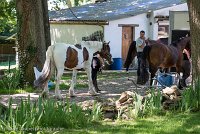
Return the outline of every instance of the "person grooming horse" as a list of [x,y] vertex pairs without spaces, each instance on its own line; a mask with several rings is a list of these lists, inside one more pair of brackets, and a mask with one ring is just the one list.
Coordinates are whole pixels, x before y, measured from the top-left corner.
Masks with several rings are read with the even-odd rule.
[[150,85],[152,85],[152,78],[154,78],[157,71],[159,67],[164,68],[176,67],[176,71],[179,75],[180,74],[182,66],[182,61],[183,61],[182,57],[182,53],[186,45],[190,45],[190,37],[185,37],[181,39],[180,39],[173,43],[169,45],[166,45],[158,43],[155,42],[145,47],[143,51],[142,66],[146,66],[146,61],[148,61],[149,65],[149,71],[151,74],[151,81]]
[[179,88],[186,87],[187,85],[186,83],[186,79],[190,76],[191,68],[191,61],[190,46],[188,45],[186,45],[185,49],[183,51],[183,59],[182,66],[181,70],[183,74],[182,79],[181,77]]
[[143,50],[146,45],[145,38],[145,31],[141,30],[143,31],[140,31],[140,36],[136,41],[137,56],[138,61],[137,76],[137,84],[142,84],[142,81],[140,75],[141,69],[140,71],[141,67],[141,59],[143,54]]

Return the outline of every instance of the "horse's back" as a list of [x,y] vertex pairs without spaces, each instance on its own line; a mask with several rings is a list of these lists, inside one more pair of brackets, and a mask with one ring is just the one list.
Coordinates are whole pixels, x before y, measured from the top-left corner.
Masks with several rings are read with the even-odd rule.
[[161,44],[157,43],[159,44],[152,44],[151,47],[151,51],[149,55],[150,59],[150,64],[151,62],[154,66],[165,67],[170,67],[175,65],[177,61],[178,57],[178,55],[174,49],[173,51],[171,47],[167,45]]
[[77,46],[69,44],[61,43],[57,43],[54,45],[52,45],[54,53],[54,60],[57,67],[69,69],[79,69],[84,68],[84,64],[83,51],[84,45],[82,49],[75,47]]

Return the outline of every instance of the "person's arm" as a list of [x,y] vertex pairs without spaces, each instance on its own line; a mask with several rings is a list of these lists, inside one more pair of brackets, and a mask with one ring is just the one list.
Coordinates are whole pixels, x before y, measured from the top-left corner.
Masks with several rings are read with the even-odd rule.
[[145,45],[145,40],[144,39],[142,40],[138,39],[136,42],[137,46],[143,49]]
[[185,49],[184,48],[183,53],[184,53],[188,56],[187,57],[191,63],[191,58],[189,52]]

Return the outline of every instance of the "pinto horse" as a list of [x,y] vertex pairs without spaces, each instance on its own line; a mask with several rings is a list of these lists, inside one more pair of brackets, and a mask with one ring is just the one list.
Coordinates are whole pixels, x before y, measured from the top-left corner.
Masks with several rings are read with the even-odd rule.
[[110,49],[109,44],[104,42],[104,43],[96,41],[83,41],[82,43],[81,41],[81,46],[71,45],[72,44],[59,43],[49,46],[47,51],[46,54],[46,60],[41,74],[38,79],[34,82],[35,87],[38,87],[44,89],[43,93],[48,93],[49,91],[48,90],[47,83],[51,76],[51,75],[55,68],[57,71],[56,77],[55,96],[59,98],[62,98],[59,88],[60,81],[65,69],[69,69],[73,70],[71,85],[69,89],[69,95],[71,96],[75,96],[74,89],[74,87],[76,83],[77,70],[79,69],[83,69],[87,72],[89,89],[89,93],[92,95],[96,95],[97,93],[94,87],[92,82],[91,71],[91,63],[93,58],[93,54],[98,54],[103,58],[107,60],[111,65],[112,61],[112,56],[110,53]]
[[[148,61],[149,67],[149,71],[151,74],[151,83],[149,84],[152,84],[152,78],[154,78],[157,71],[159,67],[164,68],[176,67],[176,71],[179,75],[181,70],[182,64],[182,55],[183,49],[187,46],[185,45],[190,45],[190,37],[185,37],[181,39],[180,39],[169,45],[165,45],[161,43],[153,42],[149,43],[149,45],[145,46],[143,50],[143,56],[141,64],[142,68],[146,68],[147,63],[145,62]],[[145,82],[146,83],[148,81],[145,81]],[[141,73],[143,73],[142,71]],[[145,80],[147,79],[143,79]]]

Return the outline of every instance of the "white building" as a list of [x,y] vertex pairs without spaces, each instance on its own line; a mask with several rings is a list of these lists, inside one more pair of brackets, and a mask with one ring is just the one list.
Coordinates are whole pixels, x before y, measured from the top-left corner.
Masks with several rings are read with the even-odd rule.
[[143,29],[146,33],[146,37],[156,40],[160,36],[168,36],[169,28],[169,11],[188,11],[187,4],[182,0],[125,0],[108,0],[105,2],[91,4],[58,11],[51,11],[49,14],[50,19],[51,35],[52,44],[56,42],[64,42],[74,44],[81,42],[83,38],[92,34],[97,31],[102,31],[105,41],[110,41],[111,51],[113,58],[121,58],[124,60],[126,57],[130,43],[135,40],[139,37],[139,32]]

